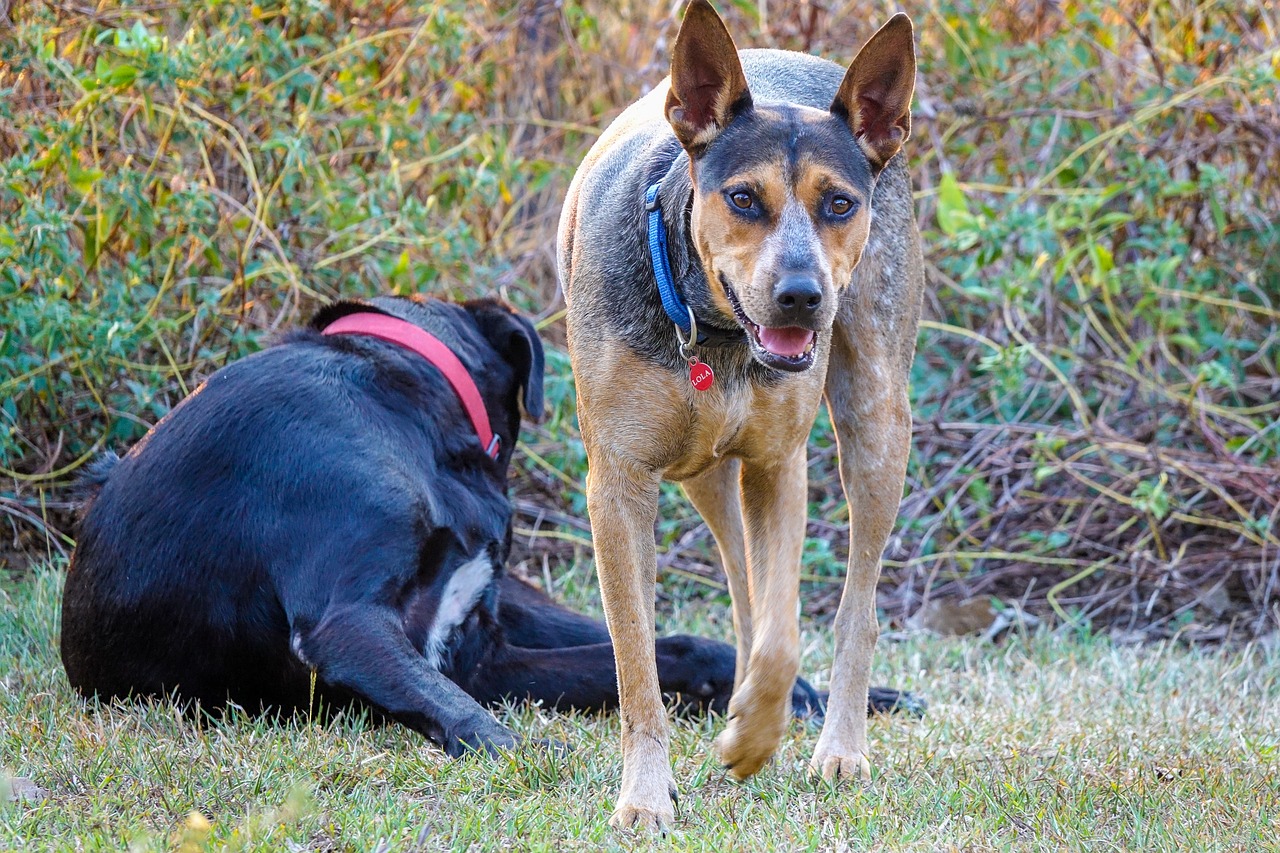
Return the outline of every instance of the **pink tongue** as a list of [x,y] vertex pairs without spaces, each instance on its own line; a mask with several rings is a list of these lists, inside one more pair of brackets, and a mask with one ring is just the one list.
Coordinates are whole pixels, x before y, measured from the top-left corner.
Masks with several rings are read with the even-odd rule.
[[763,348],[774,354],[793,358],[803,355],[814,337],[814,331],[798,327],[771,328],[759,327],[758,339]]

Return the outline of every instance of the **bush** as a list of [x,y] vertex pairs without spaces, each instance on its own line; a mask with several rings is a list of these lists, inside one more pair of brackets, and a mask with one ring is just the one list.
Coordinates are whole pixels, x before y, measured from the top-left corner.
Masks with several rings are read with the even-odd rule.
[[477,44],[464,19],[465,5],[426,7],[421,18],[385,28],[316,4],[288,3],[275,9],[218,2],[174,8],[158,16],[126,6],[88,17],[47,5],[23,7],[18,25],[0,41],[0,86],[4,132],[0,139],[0,290],[6,329],[0,351],[4,421],[0,444],[5,467],[55,483],[88,451],[133,440],[207,372],[259,345],[262,337],[336,295],[425,289],[471,293],[490,289],[500,269],[489,246],[514,205],[512,187],[532,180],[510,159],[507,129],[482,121],[496,60],[476,61]]
[[[912,155],[931,286],[913,379],[918,431],[901,533],[890,546],[884,609],[899,620],[932,595],[994,596],[1085,624],[1141,624],[1158,631],[1268,628],[1280,582],[1280,429],[1280,181],[1273,168],[1280,145],[1280,55],[1265,37],[1280,26],[1273,8],[1258,0],[1210,7],[1147,3],[947,0],[942,4],[904,3],[917,25],[920,65]],[[102,5],[92,13],[46,4],[19,4],[0,39],[0,457],[11,487],[0,499],[19,545],[56,540],[67,479],[98,448],[128,445],[204,376],[328,298],[379,291],[499,292],[540,316],[551,344],[560,341],[552,249],[558,206],[576,163],[606,120],[662,76],[675,26],[664,5],[441,1],[427,3]],[[580,484],[585,462],[574,426],[567,359],[553,350],[549,424],[527,434],[517,497],[527,528],[520,556],[572,561],[588,546]],[[846,62],[879,21],[853,2],[815,0],[759,19],[756,3],[721,4],[740,43],[808,50]],[[811,442],[812,526],[805,562],[812,608],[824,611],[837,596],[846,524],[825,417]],[[659,526],[665,582],[678,592],[717,586],[709,534],[668,488]]]

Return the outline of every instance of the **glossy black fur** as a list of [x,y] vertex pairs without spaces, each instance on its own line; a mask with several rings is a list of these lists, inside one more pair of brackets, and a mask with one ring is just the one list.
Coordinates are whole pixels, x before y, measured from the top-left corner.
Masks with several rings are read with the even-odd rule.
[[[520,408],[542,412],[543,351],[531,324],[494,300],[460,304],[387,298],[335,306],[273,347],[219,370],[120,460],[108,456],[94,466],[86,483],[95,496],[87,507],[67,580],[62,611],[62,656],[70,682],[80,693],[108,698],[169,694],[212,711],[231,701],[248,710],[330,708],[359,704],[417,730],[455,755],[471,747],[508,747],[518,742],[481,704],[525,697],[554,705],[603,710],[618,701],[612,650],[605,625],[569,611],[503,571],[512,532],[505,476],[520,424]],[[362,337],[323,337],[317,329],[356,309],[381,311],[416,323],[449,344],[475,378],[503,449],[498,461],[486,457],[460,405],[441,375],[421,357],[392,344]],[[688,706],[724,709],[733,684],[734,652],[729,645],[690,637],[668,637],[657,644],[662,687]],[[424,644],[452,573],[479,554],[489,560],[493,577],[442,647],[437,670],[424,656]],[[796,711],[820,713],[821,699],[806,683],[797,682]]]

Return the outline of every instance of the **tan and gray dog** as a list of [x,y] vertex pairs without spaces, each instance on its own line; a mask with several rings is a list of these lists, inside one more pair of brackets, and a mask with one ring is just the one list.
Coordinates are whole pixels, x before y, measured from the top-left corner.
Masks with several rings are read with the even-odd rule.
[[577,387],[581,431],[589,458],[587,496],[604,607],[616,654],[622,719],[623,779],[613,825],[661,828],[673,819],[674,784],[669,753],[668,724],[655,665],[655,523],[660,480],[678,480],[715,535],[731,592],[738,653],[727,727],[714,742],[718,757],[739,779],[753,775],[772,757],[787,727],[799,656],[798,591],[806,512],[806,440],[824,394],[837,432],[842,480],[851,515],[850,555],[843,596],[835,624],[836,648],[827,717],[810,766],[826,780],[870,778],[865,718],[871,660],[878,633],[874,599],[880,558],[902,495],[911,429],[907,390],[923,287],[922,259],[902,145],[909,135],[915,63],[911,22],[898,14],[872,37],[847,69],[809,55],[773,50],[739,50],[707,0],[691,0],[674,46],[670,79],[626,110],[601,136],[576,174],[563,209],[559,235],[559,276],[568,304],[568,341]]

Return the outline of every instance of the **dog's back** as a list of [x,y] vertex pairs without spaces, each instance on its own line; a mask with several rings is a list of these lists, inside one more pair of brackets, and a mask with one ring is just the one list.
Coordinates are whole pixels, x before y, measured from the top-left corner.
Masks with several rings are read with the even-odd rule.
[[[280,562],[304,566],[332,551],[335,540],[413,542],[413,529],[370,531],[349,510],[390,497],[371,493],[362,465],[398,466],[403,463],[359,433],[340,441],[324,434],[351,404],[341,389],[342,357],[319,345],[293,344],[270,349],[224,368],[162,421],[136,449],[111,466],[83,520],[65,591],[62,650],[69,681],[80,690],[107,696],[163,693],[181,684],[183,695],[216,706],[228,696],[255,697],[267,704],[290,704],[307,678],[303,663],[287,655],[289,623],[279,602]],[[313,475],[319,453],[328,456],[323,477]],[[285,520],[286,515],[304,510],[307,517]],[[372,408],[365,417],[378,421]]]
[[[109,697],[170,693],[216,708],[229,699],[245,706],[304,707],[310,702],[310,669],[295,643],[342,597],[400,608],[412,641],[425,645],[451,573],[477,559],[500,566],[511,513],[504,491],[507,450],[500,463],[476,465],[477,440],[447,383],[417,355],[378,341],[343,340],[300,329],[273,347],[222,368],[179,405],[123,458],[106,457],[87,474],[89,496],[64,592],[61,650],[69,682],[83,693]],[[470,309],[442,304],[403,309],[425,319],[455,349],[508,416],[493,420],[505,443],[513,443],[519,419],[515,390],[521,379],[479,333]],[[534,333],[525,320],[494,331],[499,341]],[[535,367],[540,395],[541,351]]]

